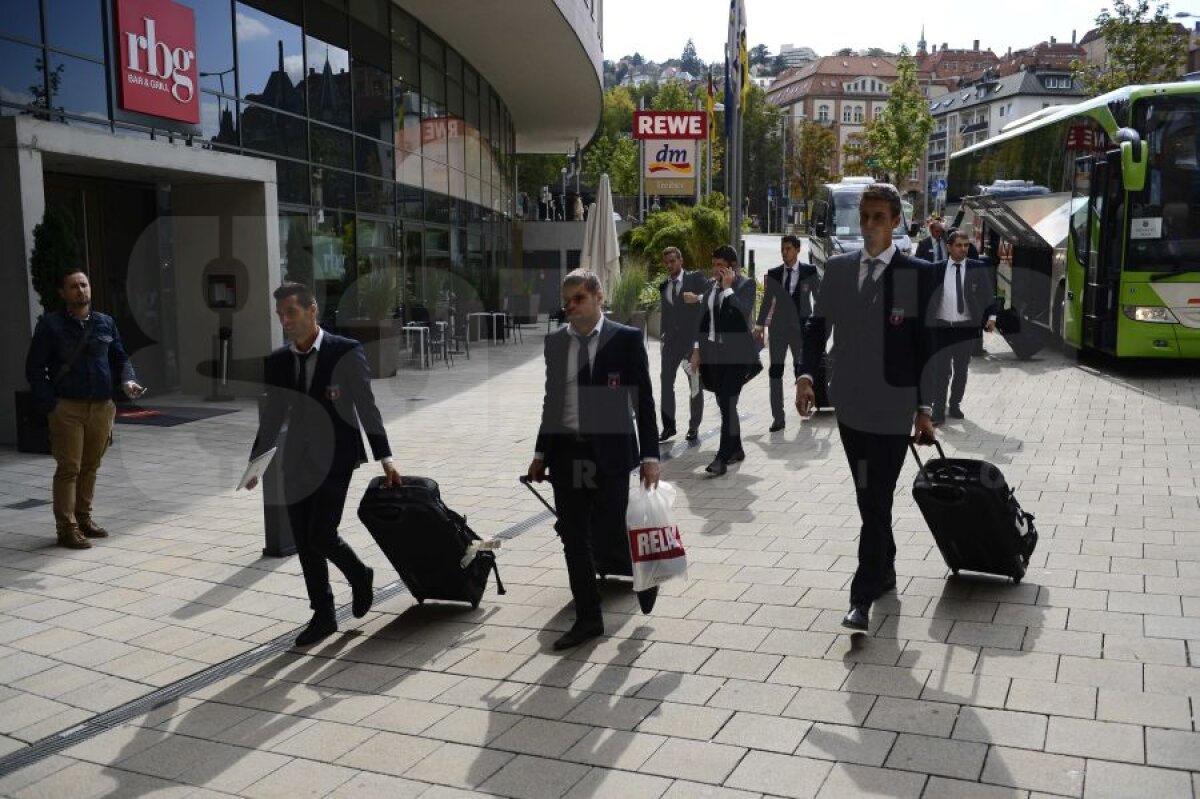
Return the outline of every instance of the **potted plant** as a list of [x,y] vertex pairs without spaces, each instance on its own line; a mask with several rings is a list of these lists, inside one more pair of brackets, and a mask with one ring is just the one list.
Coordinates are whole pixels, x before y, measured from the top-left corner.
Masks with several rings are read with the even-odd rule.
[[393,268],[382,268],[360,274],[348,293],[353,295],[349,307],[356,309],[357,317],[346,320],[343,326],[349,335],[363,344],[373,378],[387,378],[397,373],[399,356],[398,332],[392,318],[398,301],[400,284],[397,270]]
[[639,267],[635,265],[624,268],[613,283],[609,297],[609,308],[614,319],[620,323],[630,324],[637,308],[640,292],[645,280],[645,272]]

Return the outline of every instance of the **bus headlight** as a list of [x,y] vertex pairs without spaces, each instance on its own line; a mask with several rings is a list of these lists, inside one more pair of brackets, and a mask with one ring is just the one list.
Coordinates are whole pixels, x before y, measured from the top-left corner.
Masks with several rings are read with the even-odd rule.
[[1168,308],[1159,306],[1139,306],[1125,305],[1123,309],[1126,316],[1132,320],[1141,322],[1162,323],[1178,323],[1178,319]]

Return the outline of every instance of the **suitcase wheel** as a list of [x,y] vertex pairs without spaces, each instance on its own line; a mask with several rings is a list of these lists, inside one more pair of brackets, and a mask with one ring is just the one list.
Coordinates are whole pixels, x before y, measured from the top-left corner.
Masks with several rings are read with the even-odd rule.
[[480,600],[475,600],[471,602],[471,605],[473,609],[477,609],[478,608],[480,604]]
[[952,568],[951,571],[952,571],[952,575],[957,576],[959,573],[959,569],[955,568]]
[[425,601],[425,597],[416,597],[418,605],[423,605]]
[[1019,554],[1016,559],[1015,569],[1012,577],[1014,584],[1019,583],[1024,576],[1026,571],[1026,560]]

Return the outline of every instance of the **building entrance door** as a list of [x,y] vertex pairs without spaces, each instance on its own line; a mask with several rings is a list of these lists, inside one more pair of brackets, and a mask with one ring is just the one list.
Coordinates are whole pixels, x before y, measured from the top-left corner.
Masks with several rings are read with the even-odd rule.
[[179,387],[175,318],[174,272],[171,268],[168,193],[154,185],[48,172],[44,176],[46,203],[68,209],[74,221],[81,264],[89,273],[95,309],[114,317],[126,349],[133,359],[141,384],[153,387],[156,394]]

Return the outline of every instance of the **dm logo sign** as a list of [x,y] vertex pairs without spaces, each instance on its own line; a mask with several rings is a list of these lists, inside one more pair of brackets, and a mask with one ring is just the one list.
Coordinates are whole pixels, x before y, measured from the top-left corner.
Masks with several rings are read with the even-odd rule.
[[696,149],[694,140],[645,140],[646,156],[645,160],[646,166],[645,176],[649,178],[696,178]]

